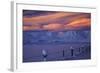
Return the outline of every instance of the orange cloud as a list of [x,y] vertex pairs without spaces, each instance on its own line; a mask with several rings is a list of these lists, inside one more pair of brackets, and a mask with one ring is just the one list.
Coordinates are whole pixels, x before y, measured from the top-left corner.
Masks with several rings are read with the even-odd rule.
[[34,25],[36,24],[29,26],[23,26],[23,30],[37,30],[41,29],[41,26],[39,25]]
[[62,29],[63,28],[63,24],[53,23],[52,24],[44,25],[43,28],[45,30],[55,30]]
[[65,27],[64,25],[65,29],[77,28],[82,27],[89,27],[91,23],[91,20],[88,18],[80,18],[82,19],[77,19],[71,22],[68,23],[70,24],[66,24]]
[[64,24],[54,23],[49,24],[45,25],[34,24],[30,26],[23,26],[23,30],[55,30],[66,29],[64,30],[68,29],[66,30],[70,29],[74,29],[82,27],[89,27],[91,23],[91,20],[88,18],[79,18],[81,19],[76,19],[72,21],[65,25]]
[[80,13],[76,13],[66,12],[60,12],[56,13],[47,15],[32,17],[31,18],[29,17],[24,17],[23,20],[24,23],[34,23],[32,24],[39,23],[46,22],[54,20],[60,18],[67,16],[76,15],[74,14],[78,14]]
[[[86,18],[90,16],[88,13],[81,13],[83,14],[72,15],[70,19],[70,17],[66,17],[69,19],[66,21],[71,22],[76,21],[78,19]],[[90,19],[90,18],[89,17],[89,19]]]
[[[24,30],[53,30],[68,29],[73,29],[83,27],[89,27],[91,23],[91,22],[90,18],[86,18],[90,16],[88,13],[80,13],[66,12],[59,12],[57,13],[46,15],[31,17],[23,17],[23,23],[28,24],[29,23],[32,25],[30,26],[25,26],[24,24],[23,29]],[[64,19],[64,21],[65,19],[64,24],[56,23],[58,22],[52,22],[55,21],[60,21],[60,19]],[[40,24],[44,23],[47,25],[42,25]],[[50,24],[46,24],[47,23],[49,23],[50,21]]]

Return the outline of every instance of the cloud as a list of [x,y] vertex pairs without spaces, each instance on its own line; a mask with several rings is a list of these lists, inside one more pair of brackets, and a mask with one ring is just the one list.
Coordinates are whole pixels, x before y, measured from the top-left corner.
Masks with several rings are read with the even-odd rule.
[[91,22],[90,15],[89,13],[81,13],[67,12],[59,12],[57,13],[50,14],[46,15],[38,16],[33,17],[35,16],[29,17],[23,17],[23,24],[24,22],[23,30],[68,30],[71,29],[69,30],[74,29],[78,29],[84,27],[90,27]]
[[64,24],[65,29],[77,28],[82,27],[89,27],[91,23],[91,20],[88,18],[80,18],[82,19],[77,19],[65,25]]
[[23,30],[37,30],[42,29],[40,25],[36,24],[29,26],[23,26]]
[[56,13],[47,15],[39,16],[33,17],[35,16],[31,17],[24,17],[23,20],[24,25],[26,23],[30,23],[34,24],[39,23],[43,23],[44,21],[44,23],[55,20],[55,19],[59,19],[60,18],[69,16],[74,15],[79,13],[75,13],[67,12],[69,13],[65,12],[60,12]]
[[45,30],[56,30],[63,29],[63,24],[55,23],[50,23],[52,24],[44,25],[43,28]]

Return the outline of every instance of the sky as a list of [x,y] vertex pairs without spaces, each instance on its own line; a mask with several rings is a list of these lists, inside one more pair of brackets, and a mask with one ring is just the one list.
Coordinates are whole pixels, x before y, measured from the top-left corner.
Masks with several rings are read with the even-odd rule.
[[23,29],[24,31],[33,30],[54,30],[52,31],[56,30],[54,31],[61,30],[73,30],[86,29],[90,29],[91,23],[91,14],[89,13],[72,12],[67,12],[53,11],[43,11],[29,10],[23,10]]

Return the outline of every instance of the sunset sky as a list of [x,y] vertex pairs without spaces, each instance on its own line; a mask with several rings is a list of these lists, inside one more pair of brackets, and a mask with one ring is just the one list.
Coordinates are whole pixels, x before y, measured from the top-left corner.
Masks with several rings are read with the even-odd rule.
[[31,30],[70,30],[85,29],[90,29],[91,21],[91,14],[89,13],[72,12],[60,12],[56,11],[58,12],[54,11],[42,11],[28,10],[23,10],[23,29],[24,31]]

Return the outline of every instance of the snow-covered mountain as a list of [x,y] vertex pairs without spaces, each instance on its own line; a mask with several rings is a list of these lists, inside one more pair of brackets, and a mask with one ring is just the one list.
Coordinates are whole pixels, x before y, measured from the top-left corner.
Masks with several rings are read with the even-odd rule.
[[90,30],[76,30],[72,31],[74,30],[70,30],[68,31],[24,31],[23,34],[23,43],[26,44],[43,44],[50,43],[48,44],[57,43],[61,43],[59,44],[64,43],[73,43],[80,42],[78,43],[86,42],[90,42],[91,38],[91,34]]

